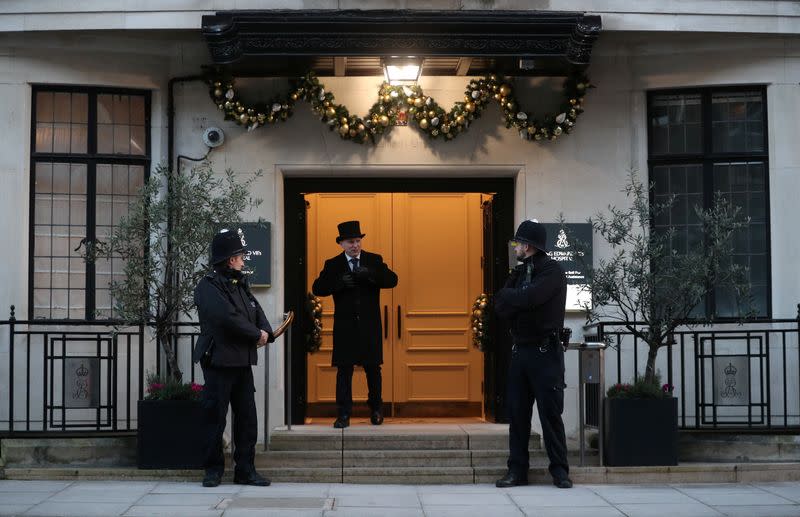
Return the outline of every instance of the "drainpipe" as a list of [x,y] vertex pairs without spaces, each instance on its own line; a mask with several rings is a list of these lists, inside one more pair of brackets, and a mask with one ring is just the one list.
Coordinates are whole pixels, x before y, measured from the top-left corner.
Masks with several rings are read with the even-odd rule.
[[175,84],[179,82],[187,82],[203,80],[205,76],[199,75],[189,75],[191,76],[172,77],[168,83],[167,120],[168,130],[168,170],[171,174],[175,168],[173,160],[175,131],[174,130],[175,107],[174,90]]

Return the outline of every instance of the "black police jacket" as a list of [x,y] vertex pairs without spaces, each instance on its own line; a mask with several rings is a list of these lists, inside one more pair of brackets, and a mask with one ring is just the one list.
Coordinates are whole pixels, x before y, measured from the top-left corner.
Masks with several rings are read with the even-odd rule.
[[201,279],[194,292],[194,300],[197,307],[200,324],[201,334],[197,341],[193,355],[193,359],[196,363],[205,357],[211,366],[224,367],[235,367],[257,365],[257,345],[262,329],[268,333],[270,343],[274,340],[271,327],[260,305],[249,289],[246,279],[243,275],[230,272],[210,272]]
[[494,305],[496,313],[502,318],[508,321],[514,343],[519,344],[541,344],[552,335],[557,336],[564,324],[567,286],[565,273],[559,264],[545,253],[539,252],[524,261],[513,270],[504,287],[495,294]]
[[380,255],[367,252],[362,250],[359,264],[367,270],[363,277],[356,277],[356,285],[351,288],[346,287],[341,279],[343,275],[350,272],[350,266],[344,253],[327,260],[319,276],[313,283],[312,292],[318,296],[333,295],[334,305],[333,343],[332,366],[381,364],[383,359],[382,332],[380,309],[380,289],[396,287],[398,280],[397,275],[389,269]]

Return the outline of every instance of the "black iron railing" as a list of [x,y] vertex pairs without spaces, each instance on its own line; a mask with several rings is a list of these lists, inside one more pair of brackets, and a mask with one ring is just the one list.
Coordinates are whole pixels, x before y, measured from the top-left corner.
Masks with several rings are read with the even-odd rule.
[[[145,325],[129,325],[116,321],[16,320],[13,305],[10,318],[0,322],[0,437],[23,435],[124,435],[135,433],[137,401],[145,397],[147,372],[160,374],[165,365],[161,353],[149,327]],[[196,381],[198,368],[191,363],[191,353],[199,331],[195,323],[178,323],[173,339],[185,380]]]
[[[797,318],[760,320],[744,323],[730,322],[678,327],[668,344],[659,351],[656,366],[664,383],[674,387],[673,393],[679,400],[679,428],[689,430],[710,430],[776,432],[799,431],[800,425],[800,305]],[[648,346],[629,329],[617,322],[602,322],[595,325],[597,337],[610,345],[605,354],[606,387],[616,383],[628,383],[645,372]],[[647,328],[636,324],[637,329]],[[595,421],[599,415],[591,415]]]

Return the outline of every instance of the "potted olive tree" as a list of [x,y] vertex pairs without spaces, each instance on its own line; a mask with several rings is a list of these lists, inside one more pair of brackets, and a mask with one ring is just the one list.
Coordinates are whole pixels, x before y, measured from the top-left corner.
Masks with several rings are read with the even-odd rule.
[[[607,214],[598,214],[589,220],[594,230],[611,248],[611,256],[598,261],[596,266],[586,265],[588,283],[592,304],[586,307],[588,322],[616,322],[648,347],[644,375],[626,385],[616,385],[609,388],[604,407],[606,465],[677,465],[677,399],[672,396],[672,386],[661,384],[656,366],[659,350],[669,345],[676,327],[712,322],[714,316],[698,313],[697,308],[716,287],[725,286],[736,292],[741,318],[752,314],[747,269],[732,261],[734,234],[748,223],[723,195],[717,194],[712,208],[694,207],[694,222],[701,229],[699,241],[682,250],[676,249],[676,229],[668,225],[654,225],[675,203],[674,195],[663,202],[651,202],[650,190],[632,169],[623,191],[631,202],[627,208],[609,206]],[[583,245],[571,239],[574,249]]]
[[200,468],[201,427],[207,425],[200,407],[201,386],[183,383],[176,353],[176,323],[181,317],[193,318],[193,292],[198,281],[208,270],[208,245],[222,223],[235,223],[241,220],[241,213],[258,205],[262,201],[250,197],[250,188],[260,172],[241,183],[231,170],[217,176],[207,162],[174,175],[163,165],[157,167],[108,238],[88,245],[87,260],[122,259],[124,263],[124,276],[110,285],[114,318],[130,324],[142,324],[151,328],[158,349],[165,359],[166,369],[158,375],[148,374],[146,399],[138,401],[138,455],[140,468]]

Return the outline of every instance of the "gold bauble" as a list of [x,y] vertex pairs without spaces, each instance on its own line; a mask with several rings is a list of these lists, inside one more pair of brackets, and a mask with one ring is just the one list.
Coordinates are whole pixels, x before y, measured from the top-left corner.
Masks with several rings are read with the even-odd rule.
[[509,102],[506,104],[506,108],[511,111],[514,111],[515,107],[515,105],[513,102]]
[[255,110],[251,108],[246,110],[247,114],[252,116],[253,115],[255,114]]
[[236,109],[237,112],[240,113],[244,113],[245,111],[245,107],[241,105],[238,105]]
[[294,101],[296,101],[298,98],[298,94],[296,93],[292,93],[291,95],[291,99]]
[[465,109],[469,112],[474,112],[475,110],[475,106],[474,104],[470,102],[465,104]]
[[340,120],[340,124],[343,125],[347,125],[348,123],[348,119],[345,117],[341,117]]
[[451,128],[450,127],[450,126],[446,124],[442,126],[442,130],[445,134],[449,133]]
[[498,101],[500,101],[502,97],[499,93],[495,93],[494,95],[494,99]]
[[213,93],[215,97],[222,97],[224,92],[223,91],[221,88],[216,88]]
[[346,135],[349,131],[349,125],[345,123],[345,124],[340,125],[339,130],[339,131],[342,136]]
[[389,103],[391,100],[391,96],[388,94],[387,94],[383,96],[383,102],[385,103]]
[[331,107],[327,107],[325,111],[325,115],[329,118],[331,118],[335,117],[336,113],[336,112],[335,108]]
[[456,123],[459,125],[463,125],[465,122],[464,116],[460,115],[459,114],[456,118]]
[[355,129],[351,129],[349,130],[349,134],[351,137],[355,137],[357,134],[357,130]]
[[571,99],[569,99],[569,103],[574,106],[576,103],[577,105],[577,100],[573,98]]
[[216,88],[220,88],[222,85],[223,84],[219,81],[215,81],[213,84],[214,87]]
[[557,136],[562,134],[563,130],[561,127],[562,126],[556,126],[553,131],[553,134]]
[[224,104],[221,103],[217,105],[218,109],[220,110],[224,110],[225,108]]
[[269,114],[267,117],[267,121],[270,123],[274,123],[275,121],[274,115],[273,114]]
[[419,124],[420,128],[425,129],[427,129],[429,126],[429,122],[427,119],[423,118],[423,119],[419,121]]
[[576,118],[577,115],[577,111],[575,109],[571,109],[569,112],[569,116],[572,118]]
[[331,106],[331,105],[330,101],[327,101],[327,100],[323,102],[323,106],[327,108],[327,107]]
[[428,112],[428,117],[431,118],[435,117],[436,113],[432,110]]
[[536,132],[536,128],[533,126],[529,126],[527,129],[527,133],[532,135],[533,134]]
[[359,132],[363,132],[365,129],[365,128],[364,124],[359,124],[357,127],[357,131]]
[[420,97],[418,97],[414,99],[414,106],[418,108],[422,107],[424,104],[424,102],[422,98]]
[[379,119],[380,124],[385,127],[388,126],[390,121],[388,116],[384,115],[381,115]]
[[481,302],[480,305],[481,309],[485,309],[487,304],[485,303],[487,302]]
[[511,92],[511,88],[508,84],[504,84],[499,87],[499,92],[503,97],[508,96]]
[[464,100],[465,104],[467,102],[471,102],[471,100],[472,100],[470,96],[466,95],[464,96]]
[[266,120],[266,115],[262,113],[258,113],[257,115],[257,119],[259,123],[263,124]]
[[225,109],[232,109],[234,105],[233,104],[231,101],[226,101],[224,104]]
[[493,74],[494,75],[490,75],[490,81],[497,81],[497,76]]
[[245,113],[243,113],[239,115],[239,121],[243,124],[247,123],[249,119],[249,116]]

